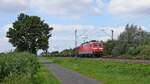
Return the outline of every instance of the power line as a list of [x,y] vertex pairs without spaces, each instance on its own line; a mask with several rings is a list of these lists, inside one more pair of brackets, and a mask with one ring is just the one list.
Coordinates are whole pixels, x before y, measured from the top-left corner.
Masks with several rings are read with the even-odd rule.
[[[96,33],[101,33],[98,31],[100,31],[111,38],[111,40],[114,40],[114,30],[112,29],[106,29],[108,30],[104,29],[97,29],[99,30],[95,29],[97,30],[93,29],[92,29],[84,31],[84,33],[79,35],[77,35],[77,31],[78,32],[76,28],[75,31],[75,47],[77,47],[78,40],[77,42],[77,40],[78,38],[83,40],[85,42],[88,38],[89,40],[89,36],[91,36],[88,34],[94,35],[98,34]],[[107,32],[109,31],[110,33]],[[110,31],[111,31],[112,32],[110,32]],[[93,33],[94,34],[92,34],[92,33]]]

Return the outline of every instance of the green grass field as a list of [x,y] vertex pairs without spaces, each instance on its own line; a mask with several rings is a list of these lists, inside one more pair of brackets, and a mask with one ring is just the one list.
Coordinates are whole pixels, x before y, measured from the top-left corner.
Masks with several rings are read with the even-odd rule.
[[104,84],[150,84],[150,65],[136,64],[123,63],[119,62],[102,61],[79,59],[63,58],[48,58],[49,60],[61,65],[62,66],[78,72],[84,75],[95,79],[100,81]]
[[58,80],[54,77],[52,73],[48,71],[48,69],[45,65],[41,65],[41,66],[38,72],[34,77],[34,84],[60,84]]
[[[39,72],[35,75],[34,79],[35,77],[34,81],[35,79],[35,84],[60,84],[59,80],[56,80],[58,79],[54,77],[52,73],[48,70],[47,66],[43,64],[40,64],[41,67],[40,68],[38,71]],[[39,58],[38,62],[39,60],[39,62],[43,62],[44,59],[43,58]]]

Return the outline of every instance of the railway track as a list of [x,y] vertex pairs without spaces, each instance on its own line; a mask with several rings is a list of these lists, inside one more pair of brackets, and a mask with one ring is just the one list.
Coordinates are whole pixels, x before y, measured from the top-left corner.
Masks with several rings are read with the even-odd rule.
[[150,64],[150,60],[146,60],[132,59],[126,59],[112,58],[93,58],[93,60],[99,60],[106,61],[110,61],[121,62],[128,63],[141,64]]
[[[85,60],[83,59],[88,60],[93,60],[106,61],[112,61],[119,62],[128,63],[141,64],[150,64],[150,60],[144,60],[138,59],[134,59],[120,58],[114,58],[106,57],[94,58],[80,57],[76,57],[81,59]],[[63,57],[66,58],[76,58],[74,57]]]

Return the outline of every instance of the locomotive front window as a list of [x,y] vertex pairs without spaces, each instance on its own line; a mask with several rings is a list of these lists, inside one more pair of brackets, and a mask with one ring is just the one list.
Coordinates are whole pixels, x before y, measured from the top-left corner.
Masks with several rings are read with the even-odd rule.
[[101,45],[98,44],[93,44],[93,47],[97,47]]
[[94,45],[94,47],[97,47],[99,45]]
[[102,47],[102,44],[99,44],[99,47]]
[[93,47],[102,47],[102,44],[93,44]]

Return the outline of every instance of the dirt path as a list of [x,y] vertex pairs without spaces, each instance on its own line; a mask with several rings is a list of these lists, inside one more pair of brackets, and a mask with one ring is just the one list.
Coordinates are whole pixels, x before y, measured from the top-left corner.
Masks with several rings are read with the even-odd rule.
[[54,75],[57,79],[58,78],[59,81],[60,79],[61,84],[102,84],[100,82],[93,79],[88,78],[79,74],[80,73],[74,72],[72,71],[62,67],[56,64],[54,64],[45,60],[43,63],[47,65],[49,69]]

